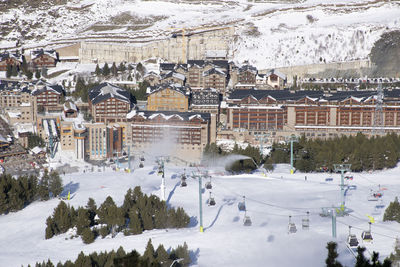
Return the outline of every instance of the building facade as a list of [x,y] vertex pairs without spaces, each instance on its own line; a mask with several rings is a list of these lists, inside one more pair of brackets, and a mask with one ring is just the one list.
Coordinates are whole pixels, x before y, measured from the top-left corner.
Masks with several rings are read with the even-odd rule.
[[147,110],[152,111],[177,111],[184,112],[188,110],[189,106],[189,88],[185,87],[178,86],[174,84],[163,84],[158,86],[149,88],[150,92],[147,97]]

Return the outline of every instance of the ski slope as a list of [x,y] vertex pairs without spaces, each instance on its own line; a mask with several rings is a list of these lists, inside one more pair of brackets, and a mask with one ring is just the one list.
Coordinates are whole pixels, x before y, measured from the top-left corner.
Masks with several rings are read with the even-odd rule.
[[[97,238],[94,243],[85,246],[80,237],[71,239],[73,231],[45,240],[45,220],[50,216],[60,200],[56,198],[46,202],[35,202],[21,211],[0,216],[0,265],[11,267],[32,264],[50,258],[53,262],[75,260],[80,251],[87,253],[115,249],[122,245],[126,251],[135,249],[142,253],[150,237],[155,247],[161,243],[167,248],[176,246],[186,241],[192,253],[193,266],[268,266],[320,266],[324,266],[327,254],[326,243],[332,239],[331,218],[318,216],[322,207],[327,207],[340,202],[340,175],[317,173],[310,174],[298,173],[289,175],[289,165],[278,165],[274,172],[270,173],[257,172],[253,174],[231,175],[222,175],[222,169],[209,169],[212,179],[212,192],[217,204],[211,207],[206,204],[210,191],[204,189],[203,198],[203,224],[206,231],[199,233],[199,218],[198,181],[188,176],[187,187],[180,187],[179,175],[185,171],[188,174],[199,172],[197,168],[189,168],[168,163],[165,167],[166,173],[166,196],[168,204],[174,207],[181,206],[192,217],[190,228],[145,231],[142,235],[124,236],[121,232],[115,237]],[[400,191],[400,183],[398,175],[400,167],[394,169],[371,173],[354,174],[354,180],[348,183],[358,186],[356,190],[349,190],[346,199],[346,206],[354,211],[350,216],[337,218],[337,240],[339,247],[340,261],[347,266],[354,266],[355,260],[345,246],[349,225],[353,226],[352,233],[356,234],[361,244],[360,236],[363,229],[368,229],[368,215],[374,216],[376,223],[372,225],[373,244],[365,244],[369,252],[378,251],[384,258],[393,251],[394,238],[400,235],[399,223],[382,223],[383,213],[371,215],[377,202],[367,201],[370,189],[384,188],[383,203],[387,205]],[[160,195],[161,178],[157,174],[157,164],[147,157],[145,167],[129,173],[94,167],[94,173],[82,167],[80,172],[63,176],[66,191],[71,190],[72,199],[68,203],[76,207],[86,205],[88,198],[92,196],[98,206],[110,195],[117,205],[121,205],[127,189],[140,185],[144,193]],[[243,226],[244,212],[237,209],[238,202],[242,200],[242,195],[246,196],[247,215],[251,216],[252,226]],[[297,227],[297,234],[287,234],[288,218],[289,214]],[[310,230],[302,230],[301,222],[308,210],[310,214]],[[332,177],[334,181],[324,182],[326,177]],[[133,165],[137,167],[139,162],[135,161]]]

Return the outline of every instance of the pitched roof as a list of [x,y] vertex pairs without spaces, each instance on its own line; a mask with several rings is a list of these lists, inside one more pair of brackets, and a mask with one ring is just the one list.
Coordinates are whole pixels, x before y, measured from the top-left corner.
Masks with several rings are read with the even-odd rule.
[[211,117],[210,113],[185,112],[169,111],[142,111],[132,110],[131,112],[127,114],[127,118],[130,119],[134,117],[135,116],[140,116],[143,118],[148,119],[152,119],[158,116],[162,116],[165,120],[169,120],[174,118],[178,118],[183,121],[189,121],[193,119],[194,118],[200,118],[203,120],[207,121],[211,121]]
[[286,80],[287,77],[286,74],[283,73],[278,70],[274,69],[270,69],[272,70],[268,71],[266,75],[267,77],[273,74],[277,75],[279,77],[284,80]]
[[39,87],[37,83],[35,87],[37,87],[36,88],[32,91],[32,95],[38,95],[46,91],[51,91],[57,94],[64,94],[65,91],[61,85],[52,85],[44,84],[44,86],[43,87],[41,83]]
[[89,90],[89,98],[92,103],[93,104],[97,104],[106,100],[110,98],[114,98],[127,103],[131,104],[130,95],[130,93],[124,89],[116,86],[109,83],[103,83],[101,84],[96,86]]
[[176,78],[180,80],[184,81],[186,77],[183,74],[175,72],[176,71],[169,71],[166,73],[161,75],[162,80],[163,79],[172,78],[170,77]]
[[258,72],[256,67],[249,65],[244,65],[239,68],[239,72],[242,72],[249,71],[255,74],[257,74],[257,72]]
[[167,89],[167,88],[178,92],[184,95],[187,95],[188,89],[188,87],[180,85],[181,84],[168,83],[164,83],[159,85],[153,86],[149,86],[148,88],[149,94],[153,94],[153,93]]
[[8,59],[11,58],[22,63],[23,61],[23,55],[21,55],[18,53],[14,53],[7,51],[3,53],[0,53],[0,61],[3,61]]
[[206,71],[204,71],[202,75],[204,76],[208,76],[214,74],[222,75],[222,76],[226,77],[227,75],[222,69],[218,68],[212,68]]
[[31,57],[32,60],[37,58],[43,55],[47,55],[55,59],[56,60],[58,59],[57,54],[58,53],[54,50],[50,50],[36,49],[38,50],[33,50],[31,54],[32,54]]

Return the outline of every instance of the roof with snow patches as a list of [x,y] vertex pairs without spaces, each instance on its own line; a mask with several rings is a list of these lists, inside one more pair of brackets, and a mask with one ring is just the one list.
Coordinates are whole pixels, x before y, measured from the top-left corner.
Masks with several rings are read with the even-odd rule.
[[173,119],[178,119],[182,121],[189,121],[193,119],[198,118],[205,121],[211,121],[211,117],[210,113],[179,112],[173,111],[142,111],[132,110],[131,112],[127,114],[127,119],[131,119],[136,116],[139,116],[145,119],[151,120],[159,116],[160,116],[167,121]]
[[92,103],[93,104],[97,104],[111,98],[114,98],[127,103],[131,104],[131,102],[130,93],[124,89],[109,83],[103,83],[101,84],[96,86],[89,90],[89,98]]

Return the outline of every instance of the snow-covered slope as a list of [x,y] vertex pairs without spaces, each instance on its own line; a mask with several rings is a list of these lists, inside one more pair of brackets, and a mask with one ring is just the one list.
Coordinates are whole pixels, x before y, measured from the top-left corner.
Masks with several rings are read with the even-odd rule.
[[[80,238],[70,239],[70,234],[64,234],[45,240],[45,222],[59,202],[57,198],[46,202],[36,202],[18,212],[0,216],[0,265],[10,267],[31,264],[49,258],[54,262],[75,259],[80,251],[87,253],[115,249],[122,245],[127,252],[133,249],[143,252],[150,237],[156,247],[161,243],[167,247],[174,247],[186,241],[192,251],[194,266],[323,266],[327,253],[325,246],[331,238],[331,219],[319,216],[322,207],[328,207],[340,201],[339,184],[340,174],[329,175],[334,181],[326,182],[327,174],[318,173],[312,174],[297,173],[290,176],[288,165],[279,165],[273,173],[230,176],[222,176],[220,170],[211,170],[213,187],[212,191],[217,204],[212,207],[207,206],[208,189],[203,194],[204,233],[200,233],[198,227],[198,181],[189,177],[187,187],[179,187],[179,176],[185,168],[167,163],[166,168],[166,200],[173,207],[182,206],[192,218],[191,226],[185,229],[151,230],[135,236],[125,236],[121,233],[114,238],[97,239],[93,244],[85,245]],[[339,247],[340,261],[348,266],[354,266],[354,257],[346,250],[345,243],[348,232],[348,225],[353,225],[353,231],[360,240],[361,231],[368,228],[368,214],[375,216],[376,222],[372,227],[373,243],[365,244],[370,252],[377,251],[384,257],[392,252],[395,239],[400,233],[398,223],[382,223],[382,213],[374,215],[376,202],[366,201],[371,189],[384,189],[383,203],[387,205],[400,191],[400,182],[398,178],[399,166],[395,169],[381,172],[356,174],[350,184],[356,185],[358,189],[347,192],[346,206],[355,211],[348,216],[337,219],[337,240]],[[63,178],[67,188],[71,188],[73,198],[68,203],[76,207],[86,205],[88,198],[93,197],[99,206],[108,195],[112,196],[117,205],[121,205],[125,194],[128,188],[140,185],[145,193],[160,195],[160,176],[155,175],[156,163],[146,157],[145,168],[135,170],[131,173],[116,172],[94,168],[94,172],[68,174]],[[238,202],[242,200],[242,195],[246,196],[247,215],[251,216],[252,227],[243,226],[244,212],[237,209]],[[297,234],[287,234],[288,215],[297,226]],[[301,221],[310,211],[310,230],[302,230]],[[197,168],[186,168],[186,173],[196,172]]]
[[81,39],[105,37],[114,38],[133,38],[147,34],[159,37],[163,31],[172,28],[188,28],[209,25],[221,25],[232,24],[237,26],[238,37],[232,42],[232,59],[239,63],[248,61],[260,68],[276,67],[302,64],[350,60],[367,58],[373,44],[383,32],[400,28],[400,5],[398,1],[371,0],[340,0],[330,1],[316,0],[294,1],[259,1],[237,0],[182,1],[178,4],[174,1],[106,0],[75,0],[66,5],[44,6],[34,9],[21,8],[5,10],[0,18],[2,33],[0,46],[6,46],[22,37],[24,45],[28,46],[69,39]]

